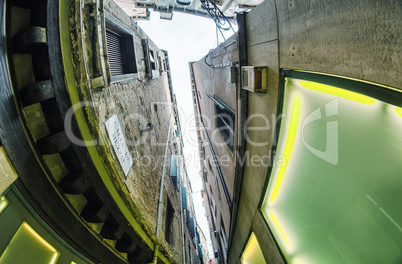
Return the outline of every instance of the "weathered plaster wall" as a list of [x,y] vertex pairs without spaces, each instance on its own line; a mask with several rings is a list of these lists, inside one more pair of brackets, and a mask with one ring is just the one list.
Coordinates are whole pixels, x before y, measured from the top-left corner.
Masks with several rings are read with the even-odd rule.
[[[138,73],[135,78],[111,83],[108,87],[92,91],[93,102],[97,113],[100,126],[99,130],[106,143],[110,161],[115,164],[119,171],[119,175],[112,176],[121,184],[123,193],[132,201],[134,206],[142,216],[148,232],[155,234],[156,228],[158,202],[166,139],[170,120],[170,142],[174,140],[174,118],[170,119],[172,111],[171,100],[167,72],[164,72],[155,79],[145,79],[145,67],[143,50],[141,44],[141,39],[148,39],[149,47],[163,59],[165,55],[132,20],[111,0],[104,0],[104,9],[111,14],[123,24],[134,31],[135,51]],[[166,157],[164,181],[164,190],[160,237],[162,245],[175,260],[179,262],[181,258],[181,237],[179,193],[174,187],[169,174],[170,156],[178,151],[170,143]],[[125,177],[121,170],[117,159],[110,144],[104,124],[113,114],[117,114],[124,132],[127,144],[134,162],[129,174]],[[169,245],[165,240],[167,196],[174,208],[173,225],[173,244]],[[141,135],[140,130],[145,128],[149,122],[154,125],[154,129]]]
[[[267,0],[246,15],[248,65],[268,66],[268,92],[264,94],[248,93],[248,117],[261,113],[269,122],[259,117],[251,119],[248,127],[266,127],[266,130],[248,130],[247,151],[250,157],[270,155],[273,142],[276,123],[279,73],[279,68],[311,71],[339,75],[376,83],[402,89],[401,63],[402,55],[402,6],[400,1],[327,1],[307,1],[297,0],[283,1]],[[284,263],[258,208],[268,170],[268,165],[254,166],[250,164],[245,166],[238,215],[228,263],[238,263],[251,229],[256,235],[267,263]],[[263,146],[258,146],[253,143],[268,143]]]
[[[207,56],[207,62],[216,68],[212,68],[207,65],[203,59],[192,64],[196,88],[201,112],[199,116],[201,115],[209,137],[213,146],[231,201],[233,200],[235,164],[234,154],[230,152],[216,128],[216,123],[215,118],[216,114],[214,102],[206,95],[215,96],[223,101],[236,112],[236,84],[228,82],[227,71],[228,63],[237,63],[239,59],[237,49],[237,35],[234,35],[215,49]],[[203,142],[203,147],[205,155],[205,166],[207,178],[206,187],[206,191],[210,195],[207,209],[211,208],[212,196],[216,204],[215,215],[215,220],[212,214],[208,211],[209,216],[215,223],[215,227],[216,233],[212,233],[211,237],[215,250],[222,248],[220,236],[222,222],[225,229],[226,234],[229,235],[230,219],[230,210],[221,180],[211,152],[205,132],[201,130],[201,138]]]
[[[203,59],[193,64],[194,76],[196,85],[199,92],[200,106],[203,121],[214,149],[226,182],[230,197],[233,197],[234,171],[234,156],[227,147],[222,138],[216,129],[216,124],[215,117],[216,115],[214,102],[208,98],[207,94],[217,97],[223,101],[235,111],[236,107],[236,99],[235,95],[236,85],[227,81],[227,71],[226,67],[209,68]],[[214,65],[220,65],[238,61],[237,46],[235,35],[223,43],[207,57],[207,63]],[[204,144],[204,148],[208,151],[208,144]],[[210,153],[206,157],[213,157]]]
[[402,5],[400,1],[394,0],[377,1],[373,0],[361,1],[355,1],[349,0],[340,2],[334,1],[305,1],[293,0],[291,1],[277,1],[278,20],[279,24],[280,54],[281,67],[286,68],[307,70],[340,75],[369,81],[401,89],[402,81],[401,71],[402,49]]
[[[187,226],[187,216],[185,212],[183,218],[185,229],[184,227],[185,240],[186,262],[187,263],[196,263],[194,259],[194,253],[197,252],[197,247],[196,247],[198,242],[196,238],[196,233],[194,232],[194,237],[192,237],[190,231]],[[196,227],[195,209],[193,204],[191,183],[190,182],[187,173],[185,172],[183,176],[184,184],[186,188],[187,206],[187,210],[189,210],[189,216],[193,219],[194,223],[194,227]],[[196,229],[193,230],[195,231]]]
[[[251,229],[253,229],[256,236],[261,245],[265,258],[268,263],[282,263],[281,257],[260,214],[257,210],[263,191],[269,164],[271,161],[270,150],[273,145],[275,129],[279,79],[279,55],[276,7],[275,1],[268,0],[246,15],[246,29],[247,39],[248,65],[263,66],[268,66],[268,90],[266,94],[248,93],[248,109],[247,111],[248,121],[246,141],[246,154],[248,155],[244,167],[240,201],[234,235],[232,239],[231,249],[228,263],[237,263],[247,240]],[[261,220],[264,225],[261,225]]]

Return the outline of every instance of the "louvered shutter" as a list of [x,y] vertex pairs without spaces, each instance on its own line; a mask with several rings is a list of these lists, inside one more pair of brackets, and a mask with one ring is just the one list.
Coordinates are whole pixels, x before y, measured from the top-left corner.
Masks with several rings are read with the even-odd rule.
[[124,74],[124,61],[122,45],[122,41],[121,37],[117,34],[109,30],[106,30],[106,41],[108,60],[109,64],[109,68],[111,76]]

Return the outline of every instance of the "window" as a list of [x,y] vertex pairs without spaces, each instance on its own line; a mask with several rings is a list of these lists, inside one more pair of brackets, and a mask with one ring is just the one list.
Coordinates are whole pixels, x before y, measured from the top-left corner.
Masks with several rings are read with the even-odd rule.
[[187,209],[187,204],[186,187],[181,187],[181,193],[182,203],[182,207],[183,209]]
[[178,148],[176,143],[173,143],[172,146],[172,153],[177,154],[178,154]]
[[188,226],[190,233],[191,237],[194,238],[195,236],[195,228],[194,221],[195,221],[193,217],[190,217],[188,224]]
[[305,259],[312,263],[401,263],[402,230],[402,194],[401,160],[402,154],[402,115],[400,105],[402,101],[402,93],[367,83],[331,76],[300,72],[286,71],[281,91],[282,117],[274,162],[261,210],[285,258],[287,263],[296,263]]
[[154,52],[153,50],[150,50],[150,56],[151,68],[152,70],[156,70],[156,63],[155,59]]
[[161,11],[163,10],[159,11],[160,13],[160,19],[171,20],[172,20],[173,14],[173,12],[168,10],[166,11]]
[[223,244],[225,251],[227,248],[227,237],[223,221],[222,220],[221,218],[221,225],[220,230],[221,228],[221,235]]
[[171,155],[170,162],[170,176],[172,181],[175,188],[178,189],[178,171],[177,173],[178,168],[177,164],[178,158],[177,160],[177,155]]
[[195,231],[194,218],[192,217],[191,216],[189,209],[191,210],[190,206],[188,209],[185,209],[186,213],[186,223],[189,231],[192,238],[194,238],[195,234]]
[[211,187],[210,186],[210,191],[211,205],[211,209],[213,217],[214,222],[216,223],[216,205],[214,197],[212,191]]
[[158,108],[156,103],[152,103],[153,105],[153,109],[152,109],[154,121],[154,130],[156,138],[159,138],[160,120],[159,122],[158,112]]
[[110,75],[115,76],[127,74],[132,74],[137,73],[137,68],[135,55],[133,35],[131,31],[118,21],[114,18],[107,14],[106,27],[106,47],[109,66]]
[[149,79],[158,78],[159,76],[159,71],[156,70],[158,66],[157,67],[158,59],[158,53],[155,51],[151,49],[148,39],[142,39],[142,45],[145,63],[146,69],[145,77]]
[[166,213],[165,222],[165,240],[171,245],[173,245],[174,241],[173,227],[174,211],[174,210],[169,198],[167,197]]
[[231,152],[233,153],[234,149],[234,145],[235,115],[234,111],[226,104],[223,101],[216,97],[212,97],[211,95],[207,94],[208,97],[214,102],[215,106],[215,112],[216,126],[221,136]]
[[208,162],[210,174],[212,179],[213,179],[213,185],[216,186],[216,179],[214,173],[212,169],[211,163],[209,162]]
[[163,73],[164,69],[164,67],[161,56],[158,55],[157,58],[158,58],[159,72],[161,74]]

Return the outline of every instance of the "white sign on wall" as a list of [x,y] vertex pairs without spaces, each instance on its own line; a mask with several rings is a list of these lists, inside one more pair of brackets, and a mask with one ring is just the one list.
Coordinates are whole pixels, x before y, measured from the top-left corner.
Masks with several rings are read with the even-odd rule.
[[123,170],[126,178],[133,164],[133,160],[126,143],[123,131],[120,124],[117,114],[114,114],[107,120],[105,122],[106,129],[113,147],[115,153]]

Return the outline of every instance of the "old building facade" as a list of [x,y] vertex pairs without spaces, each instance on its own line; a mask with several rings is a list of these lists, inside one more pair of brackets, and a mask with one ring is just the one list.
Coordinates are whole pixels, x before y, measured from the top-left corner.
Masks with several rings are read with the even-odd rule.
[[[398,1],[288,1],[267,0],[249,12],[237,15],[239,32],[198,61],[190,64],[203,182],[203,197],[209,223],[214,258],[211,263],[397,263],[402,259],[401,169],[402,89],[401,61],[402,9]],[[176,100],[171,83],[168,52],[158,48],[124,11],[113,0],[0,0],[0,234],[0,263],[118,263],[205,263],[202,235],[198,228],[191,196],[192,190],[183,160],[183,142]],[[136,10],[138,16],[147,17],[148,7],[158,9],[163,18],[171,18],[172,10],[204,15],[206,1],[135,1],[142,10]],[[233,15],[238,3],[250,9],[261,1],[227,1],[219,1],[223,12]]]
[[197,229],[198,247],[198,256],[200,261],[198,262],[201,264],[205,264],[209,263],[210,259],[208,249],[207,240],[202,230],[199,225],[197,225]]
[[[319,1],[271,1],[267,0],[251,11],[238,16],[239,29],[237,34],[210,52],[201,60],[190,64],[190,69],[200,148],[205,203],[211,230],[211,237],[216,263],[394,263],[400,261],[402,240],[400,233],[401,215],[396,206],[401,200],[400,164],[393,157],[401,157],[401,137],[396,135],[401,123],[402,81],[400,74],[401,46],[401,5],[394,1],[386,1],[379,6],[375,1],[335,3]],[[378,121],[367,121],[372,118]]]
[[[19,258],[32,263],[137,263],[189,263],[185,259],[198,259],[197,243],[194,239],[196,222],[192,208],[191,215],[183,216],[184,209],[193,207],[190,195],[182,195],[182,190],[189,185],[187,173],[182,161],[183,145],[176,101],[171,80],[168,52],[158,48],[124,11],[113,1],[12,1],[1,1],[1,99],[5,106],[1,113],[1,177],[1,208],[0,212],[2,240],[0,245],[1,263],[15,263]],[[26,256],[17,254],[22,247],[28,249]]]
[[[234,130],[235,126],[234,119],[236,108],[236,84],[228,81],[221,77],[226,75],[227,67],[233,67],[238,61],[237,43],[234,35],[225,42],[217,49],[209,53],[205,59],[195,63],[190,63],[190,70],[192,74],[192,88],[195,104],[198,130],[200,142],[200,150],[202,161],[202,174],[204,191],[207,195],[203,198],[209,222],[210,220],[211,238],[215,250],[214,254],[222,259],[226,255],[227,245],[227,235],[229,231],[230,219],[230,212],[232,208],[233,201],[235,168]],[[209,60],[217,61],[217,65],[223,63],[224,66],[213,67],[209,65]]]

